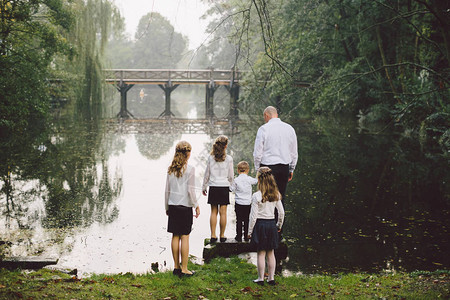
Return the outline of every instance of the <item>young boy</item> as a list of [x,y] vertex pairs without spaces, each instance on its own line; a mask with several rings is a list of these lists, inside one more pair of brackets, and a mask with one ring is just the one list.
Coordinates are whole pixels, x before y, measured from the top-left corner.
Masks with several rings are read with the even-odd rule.
[[252,185],[256,185],[258,183],[257,179],[252,177],[248,176],[249,170],[249,164],[245,161],[240,161],[237,165],[239,175],[235,178],[230,188],[231,191],[235,193],[235,209],[237,222],[236,227],[236,241],[242,242],[242,234],[244,234],[244,240],[248,242],[248,232],[249,218],[251,206],[252,189]]

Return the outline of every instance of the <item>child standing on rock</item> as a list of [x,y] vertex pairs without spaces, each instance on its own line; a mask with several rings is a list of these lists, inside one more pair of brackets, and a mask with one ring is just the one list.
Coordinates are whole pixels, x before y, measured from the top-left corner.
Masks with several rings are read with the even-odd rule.
[[235,202],[236,224],[236,236],[235,238],[237,242],[242,242],[242,235],[244,232],[244,240],[247,241],[249,240],[248,235],[249,215],[250,215],[252,192],[252,186],[258,183],[258,179],[248,176],[249,170],[249,164],[245,161],[240,161],[237,165],[239,175],[235,178],[231,186],[230,190],[235,193]]
[[[208,202],[211,206],[210,224],[211,234],[211,243],[217,242],[216,230],[217,220],[217,215],[220,214],[220,242],[225,242],[226,238],[224,235],[227,222],[227,206],[229,203],[229,188],[233,180],[234,173],[233,170],[233,160],[231,156],[226,154],[226,150],[228,145],[228,138],[221,134],[215,141],[207,161],[202,190],[205,197],[208,193]],[[207,189],[209,185],[209,195]]]
[[[275,285],[274,275],[275,273],[276,261],[274,253],[274,249],[278,248],[279,240],[278,235],[282,227],[284,219],[284,210],[281,201],[281,195],[278,190],[274,177],[270,168],[266,167],[260,167],[257,174],[258,182],[258,191],[253,194],[252,199],[249,228],[249,233],[252,243],[256,244],[257,250],[257,262],[258,278],[252,281],[260,285],[264,285],[265,258],[267,258],[268,272],[268,279],[267,283],[270,285]],[[275,207],[278,211],[278,218],[275,222]]]

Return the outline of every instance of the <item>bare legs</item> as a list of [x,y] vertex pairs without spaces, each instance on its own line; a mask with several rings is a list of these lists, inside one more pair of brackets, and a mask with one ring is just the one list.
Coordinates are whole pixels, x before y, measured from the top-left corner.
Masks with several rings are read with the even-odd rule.
[[227,223],[227,205],[221,205],[219,210],[220,218],[220,236],[221,238],[224,237],[226,225]]
[[211,237],[213,238],[217,238],[216,234],[217,216],[219,213],[220,217],[219,225],[220,227],[220,237],[224,237],[226,225],[227,223],[227,205],[219,205],[221,206],[211,204],[210,226],[211,232]]
[[267,256],[268,274],[268,281],[270,281],[274,280],[275,269],[276,265],[276,261],[274,253],[274,249],[266,251],[265,250],[261,250],[257,252],[257,259],[258,281],[264,281],[265,261],[265,260]]
[[216,233],[217,218],[218,210],[218,205],[215,205],[211,204],[210,224],[211,236],[213,238],[217,238]]
[[[189,274],[193,273],[191,272],[187,269],[189,252],[189,235],[174,235],[173,233],[171,246],[172,250],[172,254],[174,261],[174,268],[177,269],[181,269],[181,272]],[[180,264],[180,257],[181,259],[181,267]]]

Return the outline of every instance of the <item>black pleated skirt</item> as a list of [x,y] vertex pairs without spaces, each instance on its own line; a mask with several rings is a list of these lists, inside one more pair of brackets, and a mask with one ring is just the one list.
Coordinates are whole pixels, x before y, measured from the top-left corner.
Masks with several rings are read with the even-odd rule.
[[169,205],[168,218],[168,224],[167,231],[176,235],[187,235],[191,233],[193,221],[193,212],[192,207]]
[[229,187],[221,187],[211,186],[210,188],[209,186],[208,200],[207,204],[220,205],[226,205],[230,204],[229,197]]
[[274,219],[257,219],[252,234],[251,239],[251,243],[255,244],[258,251],[263,250],[270,250],[277,249],[279,243],[278,230]]

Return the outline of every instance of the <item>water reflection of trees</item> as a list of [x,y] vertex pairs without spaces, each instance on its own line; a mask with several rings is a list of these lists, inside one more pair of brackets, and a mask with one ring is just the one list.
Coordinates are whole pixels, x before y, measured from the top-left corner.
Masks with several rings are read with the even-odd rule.
[[[114,201],[121,192],[122,182],[121,174],[117,172],[113,173],[108,164],[108,157],[103,157],[104,152],[101,147],[103,135],[97,126],[86,122],[60,122],[50,130],[28,134],[21,137],[11,137],[2,144],[1,193],[2,212],[6,221],[5,226],[16,229],[28,229],[32,231],[42,226],[52,233],[54,229],[66,229],[81,226],[86,226],[94,222],[103,223],[110,223],[118,217],[118,209]],[[64,240],[64,235],[57,234],[59,242]]]
[[308,126],[297,126],[297,133],[299,137],[299,163],[293,180],[289,185],[286,199],[287,215],[285,232],[290,242],[289,253],[292,258],[288,263],[288,267],[305,271],[332,270],[367,269],[383,267],[389,262],[398,267],[428,269],[438,268],[450,264],[446,255],[449,249],[449,242],[446,236],[446,225],[449,221],[448,202],[448,191],[445,185],[449,172],[443,156],[435,155],[421,148],[417,140],[412,138],[387,135],[358,134],[353,122],[343,123],[336,120],[317,120]]
[[175,133],[164,133],[142,134],[137,134],[135,136],[139,151],[143,156],[151,160],[156,160],[167,153],[174,144],[175,141],[179,141],[181,137],[181,132],[177,132]]
[[[367,128],[360,130],[354,118],[339,118],[333,119],[318,118],[308,121],[291,122],[298,135],[299,160],[293,179],[289,184],[285,201],[287,211],[284,234],[289,246],[289,260],[283,265],[288,269],[306,272],[363,270],[372,270],[390,266],[407,269],[435,269],[450,265],[447,253],[450,249],[447,225],[450,221],[448,197],[449,189],[446,184],[449,180],[449,169],[445,156],[437,145],[425,147],[417,138],[397,134],[389,131],[378,135],[379,129]],[[253,161],[252,153],[256,131],[263,121],[259,116],[249,116],[250,122],[239,125],[239,133],[231,136],[229,149],[236,163],[240,160]]]
[[102,157],[99,151],[103,136],[96,130],[91,130],[91,125],[80,123],[68,128],[60,128],[65,130],[57,133],[55,142],[47,141],[48,147],[44,154],[48,163],[46,174],[42,174],[41,181],[48,189],[48,194],[46,204],[48,214],[43,223],[46,227],[63,227],[86,226],[95,221],[105,223],[110,222],[116,218],[118,213],[113,200],[117,197],[121,190],[121,177],[116,173],[112,180],[106,158]]

